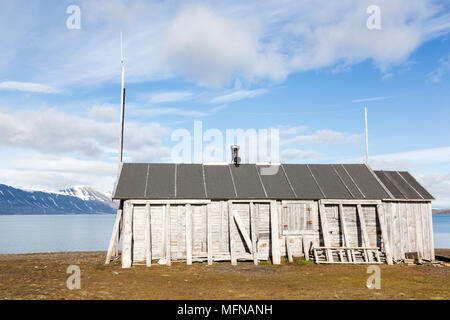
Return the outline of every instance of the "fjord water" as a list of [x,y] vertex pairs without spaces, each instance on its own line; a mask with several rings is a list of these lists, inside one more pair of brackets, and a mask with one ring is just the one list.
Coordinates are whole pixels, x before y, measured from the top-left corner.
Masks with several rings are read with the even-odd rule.
[[0,215],[0,254],[13,253],[61,252],[68,251],[103,251],[107,249],[115,218],[114,214],[82,214],[78,215]]
[[[0,215],[0,254],[17,253],[54,252],[75,251],[106,251],[113,226],[114,225],[115,215],[111,214],[91,214],[87,215]],[[433,215],[433,221],[435,244],[435,248],[450,248],[450,215]]]

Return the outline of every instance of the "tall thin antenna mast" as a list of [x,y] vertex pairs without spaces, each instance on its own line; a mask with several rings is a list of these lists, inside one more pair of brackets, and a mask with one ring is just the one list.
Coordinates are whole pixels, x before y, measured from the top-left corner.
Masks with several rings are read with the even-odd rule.
[[366,164],[369,165],[369,153],[368,136],[368,128],[367,111],[367,107],[365,107],[365,131],[366,149]]
[[118,161],[119,166],[119,170],[122,163],[123,155],[123,137],[124,127],[125,97],[124,76],[125,71],[124,64],[123,52],[122,35],[122,31],[120,34],[121,62],[121,73],[122,71],[121,80],[121,104],[120,125],[119,146],[119,157]]

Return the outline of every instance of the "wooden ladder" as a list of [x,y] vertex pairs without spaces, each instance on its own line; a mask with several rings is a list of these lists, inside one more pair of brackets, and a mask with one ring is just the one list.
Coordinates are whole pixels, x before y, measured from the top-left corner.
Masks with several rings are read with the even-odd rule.
[[[315,262],[319,264],[379,264],[383,263],[381,259],[380,252],[378,247],[351,247],[344,246],[340,247],[316,247],[312,248],[314,255]],[[375,261],[370,261],[372,260],[369,255],[371,252],[375,252]],[[356,257],[356,253],[360,253],[362,258],[360,262]],[[338,258],[336,261],[333,257],[335,254]],[[328,251],[331,254],[327,254]]]

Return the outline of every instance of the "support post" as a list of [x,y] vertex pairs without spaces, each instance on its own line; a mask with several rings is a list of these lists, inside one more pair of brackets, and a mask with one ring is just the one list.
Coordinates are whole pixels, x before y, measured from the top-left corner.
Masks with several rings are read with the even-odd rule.
[[281,262],[281,258],[279,242],[279,237],[278,216],[277,205],[276,201],[271,201],[270,206],[270,211],[271,231],[272,253],[272,263],[277,265],[282,263]]
[[126,201],[124,210],[124,227],[122,249],[122,268],[130,268],[132,264],[132,236],[133,210],[133,206]]
[[165,228],[166,232],[165,233],[166,237],[165,241],[166,249],[166,262],[167,266],[171,266],[171,228],[170,209],[170,205],[168,202],[165,207],[165,217],[166,215],[165,222]]
[[232,201],[228,201],[228,214],[229,234],[229,238],[230,256],[231,264],[233,265],[237,265],[237,259],[235,254],[234,241],[233,236],[235,233],[235,224],[233,220],[233,205]]
[[286,253],[286,254],[288,258],[289,263],[292,263],[293,261],[292,251],[290,247],[290,242],[289,244],[290,239],[288,235],[285,236]]
[[[341,225],[343,241],[343,245],[344,247],[348,247],[349,246],[348,239],[348,235],[346,226],[345,221],[343,205],[341,204],[340,203],[338,208]],[[353,261],[351,252],[352,251],[347,249],[346,252],[348,262],[352,262]]]
[[192,263],[192,218],[191,205],[186,203],[185,208],[185,223],[186,231],[185,229],[186,241],[186,261],[187,265],[191,265]]
[[377,205],[378,221],[379,219],[380,225],[381,233],[384,245],[386,257],[386,260],[389,265],[393,265],[391,250],[386,227],[385,222],[384,210],[383,205]]
[[[322,203],[319,202],[319,212],[321,224],[322,233],[325,246],[326,247],[330,247],[331,245],[329,237],[329,231],[328,227],[326,214],[325,207]],[[334,262],[333,256],[331,251],[332,250],[326,249],[326,253],[327,261],[332,262],[330,263]]]
[[147,204],[145,208],[145,242],[146,262],[146,267],[150,267],[152,263],[152,258],[151,229],[151,209],[150,204]]
[[[365,247],[369,247],[370,243],[367,230],[366,225],[365,217],[362,208],[362,206],[358,204],[357,207],[357,213],[359,218],[363,242]],[[368,250],[363,250],[364,254],[365,261],[368,262],[373,262],[373,256],[371,252],[370,251],[368,255]]]
[[257,245],[257,239],[256,220],[256,214],[255,205],[252,201],[250,204],[250,212],[251,232],[252,252],[253,256],[253,260],[255,265],[258,265]]
[[213,257],[212,238],[212,232],[211,215],[210,204],[206,205],[207,228],[207,249],[208,261],[208,265],[212,265],[213,261]]
[[119,204],[119,208],[117,211],[116,217],[113,229],[110,240],[106,257],[105,264],[109,264],[111,260],[111,258],[117,256],[118,250],[118,244],[120,233],[120,225],[122,217],[122,213],[123,209],[122,208],[122,202]]

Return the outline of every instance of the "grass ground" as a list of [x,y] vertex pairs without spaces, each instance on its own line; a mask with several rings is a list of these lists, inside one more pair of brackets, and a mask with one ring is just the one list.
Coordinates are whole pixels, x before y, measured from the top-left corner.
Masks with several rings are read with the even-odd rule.
[[[370,290],[366,288],[367,274],[367,265],[318,265],[298,259],[292,264],[285,263],[277,266],[268,264],[255,266],[250,262],[239,262],[237,266],[231,266],[229,262],[217,263],[211,266],[199,263],[188,266],[184,263],[173,263],[171,267],[155,265],[149,268],[142,266],[134,266],[130,269],[122,269],[118,261],[104,266],[105,252],[75,252],[71,253],[52,253],[13,255],[0,255],[0,299],[239,299],[392,299],[450,299],[450,267],[425,265],[417,266],[396,265],[392,266],[381,265],[381,290]],[[66,272],[68,265],[78,265],[81,270],[81,290],[67,290],[66,281],[69,276]],[[450,255],[450,250],[439,251],[439,255]]]

